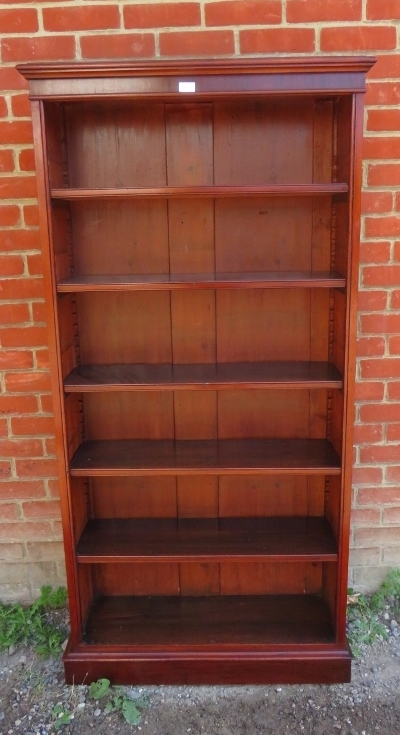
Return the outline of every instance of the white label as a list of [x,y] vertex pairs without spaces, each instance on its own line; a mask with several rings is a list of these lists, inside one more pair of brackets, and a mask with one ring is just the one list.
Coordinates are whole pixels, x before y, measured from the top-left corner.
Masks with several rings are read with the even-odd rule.
[[179,82],[179,92],[184,93],[191,93],[195,92],[195,82]]

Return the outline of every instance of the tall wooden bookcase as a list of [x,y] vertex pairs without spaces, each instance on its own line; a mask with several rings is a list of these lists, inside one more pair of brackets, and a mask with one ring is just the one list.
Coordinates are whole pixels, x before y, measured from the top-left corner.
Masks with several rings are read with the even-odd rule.
[[46,277],[61,494],[72,629],[65,657],[66,681],[89,681],[105,675],[115,682],[162,683],[331,682],[350,678],[350,658],[345,635],[345,616],[352,444],[355,321],[360,189],[360,150],[365,75],[373,59],[316,57],[188,62],[37,64],[18,67],[30,83]]

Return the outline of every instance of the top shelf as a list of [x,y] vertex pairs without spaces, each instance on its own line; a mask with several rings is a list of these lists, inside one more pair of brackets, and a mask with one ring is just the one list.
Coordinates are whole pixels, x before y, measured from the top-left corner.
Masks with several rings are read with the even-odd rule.
[[51,198],[65,200],[90,199],[114,199],[145,198],[149,199],[168,198],[219,198],[242,197],[277,196],[289,197],[294,196],[312,196],[342,194],[349,192],[348,183],[321,183],[319,184],[294,185],[242,186],[167,186],[155,188],[55,188],[51,189]]

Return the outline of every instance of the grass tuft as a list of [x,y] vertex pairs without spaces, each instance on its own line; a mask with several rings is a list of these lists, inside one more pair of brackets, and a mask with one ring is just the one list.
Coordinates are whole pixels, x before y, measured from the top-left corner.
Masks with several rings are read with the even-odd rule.
[[57,656],[61,650],[61,645],[65,636],[61,631],[47,622],[46,611],[65,606],[67,599],[67,592],[63,586],[53,591],[51,587],[42,587],[40,596],[32,605],[25,607],[18,603],[7,605],[0,603],[0,651],[8,650],[10,647],[27,646],[44,657]]

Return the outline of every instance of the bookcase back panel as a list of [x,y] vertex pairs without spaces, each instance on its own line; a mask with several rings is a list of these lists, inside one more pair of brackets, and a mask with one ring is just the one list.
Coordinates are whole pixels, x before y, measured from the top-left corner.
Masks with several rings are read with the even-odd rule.
[[[298,516],[324,516],[325,506],[325,477],[289,476],[192,476],[177,477],[120,477],[108,478],[96,477],[90,479],[90,505],[92,518],[192,518]],[[332,483],[331,495],[328,501],[327,514],[333,525],[337,529],[338,495]]]
[[151,363],[172,362],[170,315],[170,298],[168,293],[120,293],[109,294],[93,293],[78,295],[78,313],[82,363],[130,363],[134,362]]
[[214,133],[215,163],[215,184],[225,184],[242,186],[253,185],[311,183],[313,179],[313,139],[314,101],[310,99],[299,99],[282,102],[282,100],[250,100],[220,101],[215,103]]
[[67,104],[65,108],[65,116],[68,152],[69,186],[76,187],[157,187],[166,185],[164,106],[160,104],[115,103],[111,105],[87,102],[79,105]]
[[[278,389],[266,391],[252,390],[239,392],[226,390],[220,392],[206,391],[174,392],[170,391],[89,393],[83,395],[86,440],[151,439],[217,439],[264,438],[310,438],[325,438],[326,430],[321,429],[320,436],[315,436],[316,432],[311,430],[314,423],[313,408],[320,409],[319,403],[311,400],[315,391]],[[321,389],[324,396],[323,404],[325,415],[327,410],[327,392]],[[78,394],[70,394],[76,401]],[[287,407],[282,413],[282,402]],[[322,423],[324,416],[318,416]]]
[[[220,564],[176,563],[131,563],[117,564],[113,563],[93,565],[95,578],[95,594],[100,595],[158,595],[215,595],[322,594],[322,574],[323,564],[318,562],[252,563],[234,563],[224,562]],[[183,573],[183,590],[181,586],[181,569]]]
[[132,274],[169,273],[168,233],[167,202],[163,200],[159,201],[140,200],[115,202],[110,200],[90,201],[72,203],[72,224],[74,236],[74,251],[75,273],[84,275],[105,274]]

